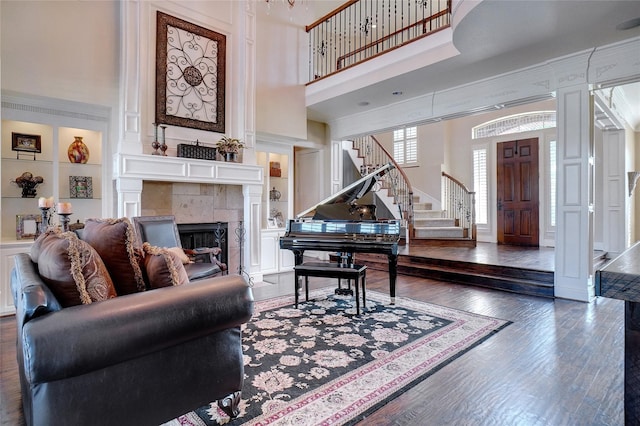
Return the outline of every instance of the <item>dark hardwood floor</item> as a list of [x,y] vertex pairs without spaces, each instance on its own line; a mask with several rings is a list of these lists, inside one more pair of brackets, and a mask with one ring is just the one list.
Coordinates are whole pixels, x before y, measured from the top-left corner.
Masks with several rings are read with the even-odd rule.
[[[512,324],[395,399],[360,423],[366,425],[624,425],[623,397],[624,303],[617,300],[597,298],[591,303],[585,303],[523,295],[477,287],[445,283],[423,278],[399,275],[396,295],[510,320]],[[15,324],[13,316],[0,319],[1,342],[0,359],[0,417],[3,425],[22,425],[22,419],[15,353]],[[293,292],[293,273],[265,277],[271,284],[259,283],[254,289],[255,299],[264,299]],[[367,289],[388,293],[388,278],[385,272],[369,270],[367,274]],[[310,278],[311,287],[336,284],[334,279]]]

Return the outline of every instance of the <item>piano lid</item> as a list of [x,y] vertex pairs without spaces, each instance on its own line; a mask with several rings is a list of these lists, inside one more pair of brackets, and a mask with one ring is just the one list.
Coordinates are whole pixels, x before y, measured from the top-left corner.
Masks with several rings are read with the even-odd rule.
[[[344,206],[352,206],[360,198],[369,192],[374,186],[386,173],[395,168],[392,163],[388,163],[344,188],[340,191],[323,200],[312,207],[296,215],[297,218],[310,217],[315,213],[319,206],[333,204],[340,204]],[[336,217],[333,219],[347,219],[342,217]],[[337,211],[342,209],[336,206]]]

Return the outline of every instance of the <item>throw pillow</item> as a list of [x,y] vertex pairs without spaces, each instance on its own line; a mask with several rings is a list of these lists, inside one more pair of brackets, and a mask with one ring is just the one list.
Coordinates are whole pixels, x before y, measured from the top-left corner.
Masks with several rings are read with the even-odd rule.
[[187,264],[192,263],[191,261],[182,248],[178,247],[173,247],[166,249],[170,252],[175,255],[180,259],[183,264]]
[[78,239],[74,232],[47,232],[40,242],[38,261],[38,270],[41,278],[47,284],[62,306],[66,307],[106,300],[117,296],[113,283],[105,266],[97,252],[87,243]]
[[142,254],[135,246],[135,234],[133,226],[128,218],[112,219],[97,219],[93,218],[86,220],[82,235],[82,239],[91,245],[98,253],[103,260],[112,278],[118,294],[124,295],[146,290],[141,268]]
[[47,236],[53,233],[61,233],[60,228],[54,227],[50,227],[43,233],[38,236],[32,245],[30,251],[30,255],[32,262],[37,263],[39,258],[43,242]]
[[172,286],[182,285],[189,282],[188,276],[183,264],[179,257],[167,249],[150,245],[147,241],[143,245],[143,250],[145,254],[145,268],[150,289]]

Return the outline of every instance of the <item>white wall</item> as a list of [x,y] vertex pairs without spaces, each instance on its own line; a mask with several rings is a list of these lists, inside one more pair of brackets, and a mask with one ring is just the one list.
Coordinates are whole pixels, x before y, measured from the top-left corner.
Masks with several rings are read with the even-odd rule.
[[[422,126],[418,126],[418,163],[414,166],[404,166],[403,169],[412,185],[413,189],[427,194],[432,197],[439,200],[441,195],[441,176],[442,166],[445,160],[445,150],[448,141],[447,136],[447,128],[450,124],[445,122],[441,122]],[[393,132],[386,132],[374,135],[376,138],[391,155],[393,155]]]
[[309,11],[304,7],[298,6],[289,11],[280,2],[274,2],[270,9],[264,2],[257,2],[256,7],[257,18],[256,35],[256,128],[258,133],[264,133],[302,140],[307,140],[307,117],[305,103],[305,84],[308,80],[308,39],[304,24],[314,21],[309,16]]
[[74,1],[4,1],[0,2],[1,9],[2,89],[37,95],[78,101],[112,107],[117,105],[118,96],[119,48],[119,7],[117,1],[84,2]]

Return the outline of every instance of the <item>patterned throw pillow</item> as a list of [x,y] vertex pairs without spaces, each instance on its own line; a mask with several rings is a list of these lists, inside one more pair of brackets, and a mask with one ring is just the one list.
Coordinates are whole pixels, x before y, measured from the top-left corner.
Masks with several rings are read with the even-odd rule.
[[147,241],[143,245],[143,250],[145,254],[145,268],[150,290],[163,287],[183,285],[190,282],[183,264],[179,257],[167,249],[150,245]]
[[53,231],[44,234],[39,244],[38,269],[41,278],[47,284],[62,306],[66,307],[106,300],[117,296],[112,280],[105,266],[97,252],[88,244],[80,239],[72,232],[65,232]]
[[133,226],[128,218],[112,219],[93,219],[86,219],[82,235],[82,239],[91,245],[98,253],[103,260],[114,282],[118,295],[130,294],[146,290],[141,268],[142,254],[134,245],[136,240]]

